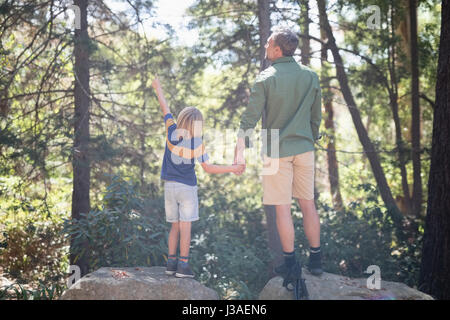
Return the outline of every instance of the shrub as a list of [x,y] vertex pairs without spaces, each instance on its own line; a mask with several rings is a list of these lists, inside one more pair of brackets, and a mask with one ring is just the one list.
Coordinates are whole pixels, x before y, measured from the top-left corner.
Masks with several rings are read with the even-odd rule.
[[[73,246],[73,253],[78,257],[86,251],[91,272],[105,266],[151,266],[163,264],[167,248],[166,236],[167,232],[167,227],[163,220],[163,204],[161,199],[144,199],[139,193],[135,184],[116,175],[106,190],[102,207],[81,215],[83,219],[64,220],[64,234],[74,239]],[[88,244],[84,250],[83,243]]]
[[[200,220],[193,223],[190,257],[190,263],[199,281],[217,291],[221,297],[229,299],[254,299],[267,281],[267,255],[264,230],[261,225],[262,212],[260,208],[249,208],[243,198],[229,199],[226,194],[215,192],[216,187],[200,189]],[[137,192],[137,184],[116,176],[106,191],[101,209],[93,210],[78,220],[66,220],[64,230],[67,235],[74,238],[74,253],[79,256],[83,251],[83,242],[87,242],[88,259],[91,271],[106,266],[146,266],[165,265],[167,250],[167,238],[170,224],[165,222],[163,194],[154,199],[146,199]]]
[[38,287],[35,289],[28,289],[23,286],[19,284],[15,284],[1,288],[0,286],[0,300],[55,300],[59,298],[62,294],[66,286],[57,283],[55,284],[47,285],[40,281]]
[[[367,184],[359,186],[367,193],[364,203],[358,202],[351,202],[344,211],[337,212],[324,203],[318,201],[318,208],[321,221],[321,242],[324,271],[357,278],[369,277],[364,273],[369,265],[376,265],[380,267],[382,279],[406,283],[410,286],[417,286],[420,263],[420,244],[423,235],[419,232],[405,241],[395,237],[398,233],[386,209],[378,203],[377,191],[375,187]],[[303,245],[298,251],[306,261],[309,249],[308,242],[304,233],[302,218],[297,214],[298,218],[294,219],[297,239],[295,243]]]
[[0,247],[0,263],[5,271],[20,282],[55,281],[61,280],[61,268],[64,263],[67,252],[65,246],[64,238],[60,236],[61,225],[52,221],[34,221],[30,218],[18,221],[5,227],[2,243]]

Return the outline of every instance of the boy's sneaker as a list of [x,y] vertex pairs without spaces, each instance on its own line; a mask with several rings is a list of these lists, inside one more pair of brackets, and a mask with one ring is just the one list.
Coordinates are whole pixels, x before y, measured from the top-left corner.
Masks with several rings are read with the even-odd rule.
[[184,263],[180,261],[179,261],[175,275],[176,277],[181,278],[193,278],[194,276],[194,274],[190,268],[189,264],[188,263]]
[[168,275],[174,275],[176,273],[177,269],[177,265],[178,263],[177,259],[168,259],[167,261],[167,265],[165,273]]

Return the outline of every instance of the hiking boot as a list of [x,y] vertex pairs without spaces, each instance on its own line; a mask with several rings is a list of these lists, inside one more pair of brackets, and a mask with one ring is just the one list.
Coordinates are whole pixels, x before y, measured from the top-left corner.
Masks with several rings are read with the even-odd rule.
[[167,265],[165,273],[168,275],[174,275],[176,273],[177,269],[177,265],[178,263],[177,259],[168,259],[167,261]]
[[291,266],[287,266],[286,263],[283,263],[283,264],[279,266],[274,268],[274,272],[285,279],[292,275],[296,274],[300,275],[301,273],[301,266],[299,262],[297,262]]
[[319,254],[318,258],[312,260],[310,256],[309,262],[307,266],[308,271],[312,274],[316,276],[320,276],[323,273],[321,260],[321,256]]
[[189,264],[187,263],[179,262],[177,268],[175,275],[176,277],[181,278],[193,278],[194,276],[194,274],[190,268]]
[[283,264],[279,266],[274,268],[274,273],[284,278],[286,277],[289,272],[289,271],[291,267],[288,267],[284,262]]

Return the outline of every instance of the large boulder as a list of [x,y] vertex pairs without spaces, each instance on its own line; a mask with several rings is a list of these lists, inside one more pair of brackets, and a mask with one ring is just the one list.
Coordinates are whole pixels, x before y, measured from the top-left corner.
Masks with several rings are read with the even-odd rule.
[[103,267],[92,273],[86,275],[79,280],[67,290],[63,294],[60,299],[65,300],[216,300],[219,298],[217,293],[213,290],[204,286],[194,279],[182,279],[171,276],[165,275],[165,267],[153,267],[119,268]]
[[[314,276],[305,269],[303,269],[302,275],[305,280],[309,295],[309,300],[432,300],[432,297],[415,289],[409,287],[402,283],[381,280],[381,287],[379,290],[367,288],[367,278],[353,279],[347,277],[324,272],[321,276]],[[270,279],[259,295],[259,300],[293,300],[293,292],[287,290],[282,286],[283,280],[280,276]]]

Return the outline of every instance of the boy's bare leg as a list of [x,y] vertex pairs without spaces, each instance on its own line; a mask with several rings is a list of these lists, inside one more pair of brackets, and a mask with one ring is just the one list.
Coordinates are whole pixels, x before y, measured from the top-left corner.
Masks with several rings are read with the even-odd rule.
[[191,222],[179,221],[180,227],[180,257],[187,257],[189,256],[189,252],[191,239]]
[[169,233],[168,242],[169,251],[169,255],[176,255],[177,251],[178,244],[179,240],[180,230],[180,223],[178,222],[173,222],[172,225],[171,229]]
[[309,242],[310,247],[320,247],[320,220],[316,209],[314,200],[306,200],[298,199],[301,210],[303,217],[303,223],[305,234]]
[[279,235],[283,251],[286,252],[294,252],[294,242],[295,236],[293,223],[291,213],[291,207],[290,203],[285,205],[275,205],[276,211],[276,222]]

